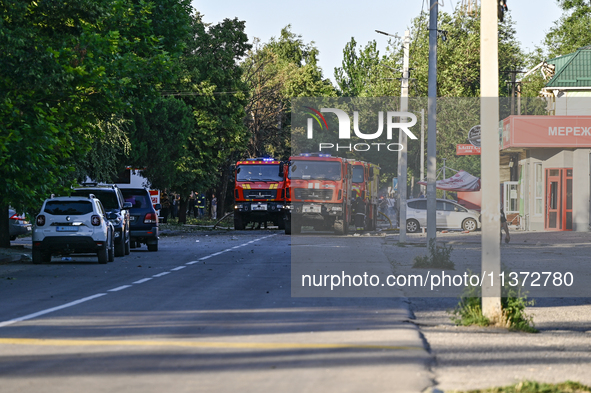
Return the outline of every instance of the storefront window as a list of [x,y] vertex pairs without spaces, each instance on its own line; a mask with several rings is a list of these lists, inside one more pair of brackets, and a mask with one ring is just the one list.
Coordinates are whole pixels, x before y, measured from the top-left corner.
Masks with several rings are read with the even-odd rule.
[[537,215],[542,215],[543,209],[543,182],[542,167],[542,163],[535,163],[535,185],[534,183],[535,191],[535,208],[534,215],[539,216]]

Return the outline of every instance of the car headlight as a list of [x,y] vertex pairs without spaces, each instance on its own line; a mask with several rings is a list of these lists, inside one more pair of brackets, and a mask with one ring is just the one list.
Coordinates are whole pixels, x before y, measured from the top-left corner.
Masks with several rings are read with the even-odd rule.
[[333,206],[332,209],[332,211],[342,211],[342,206]]
[[243,205],[241,204],[236,204],[234,207],[234,209],[242,209],[243,207]]

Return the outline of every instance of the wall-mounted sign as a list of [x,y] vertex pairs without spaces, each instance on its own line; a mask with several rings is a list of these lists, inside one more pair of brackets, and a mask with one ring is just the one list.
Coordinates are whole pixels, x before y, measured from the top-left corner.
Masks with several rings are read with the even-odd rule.
[[456,146],[456,155],[480,155],[481,153],[481,148],[479,147],[474,146],[470,144],[459,144],[457,145]]
[[481,127],[480,125],[476,125],[469,130],[468,137],[468,142],[475,147],[481,148]]

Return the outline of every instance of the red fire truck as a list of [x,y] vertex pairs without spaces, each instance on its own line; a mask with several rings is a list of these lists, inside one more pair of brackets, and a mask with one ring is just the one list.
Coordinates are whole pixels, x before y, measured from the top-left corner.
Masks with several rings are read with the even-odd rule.
[[300,233],[302,226],[312,226],[316,230],[333,230],[338,234],[347,234],[351,217],[351,179],[352,167],[346,158],[333,157],[329,154],[313,153],[290,157],[289,163],[285,167],[286,176],[285,185],[285,234]]
[[364,202],[365,209],[361,213],[365,214],[365,224],[364,226],[366,230],[375,230],[377,226],[379,173],[380,167],[374,164],[362,161],[350,160],[352,167],[352,189],[356,194],[361,197]]
[[253,158],[237,162],[235,169],[235,183],[234,196],[235,200],[234,211],[234,226],[236,230],[243,230],[249,222],[265,223],[271,221],[281,229],[284,229],[283,212],[284,188],[283,166],[280,161],[273,158]]

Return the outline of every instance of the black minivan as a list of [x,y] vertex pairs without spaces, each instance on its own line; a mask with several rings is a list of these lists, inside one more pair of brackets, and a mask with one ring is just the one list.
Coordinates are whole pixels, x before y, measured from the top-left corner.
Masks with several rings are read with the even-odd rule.
[[131,239],[130,243],[131,249],[141,247],[141,244],[146,244],[149,251],[158,251],[158,238],[159,234],[158,221],[158,215],[155,209],[161,209],[158,203],[155,208],[152,204],[149,191],[143,188],[120,188],[126,202],[130,202],[132,206],[129,210],[130,212],[130,231]]

